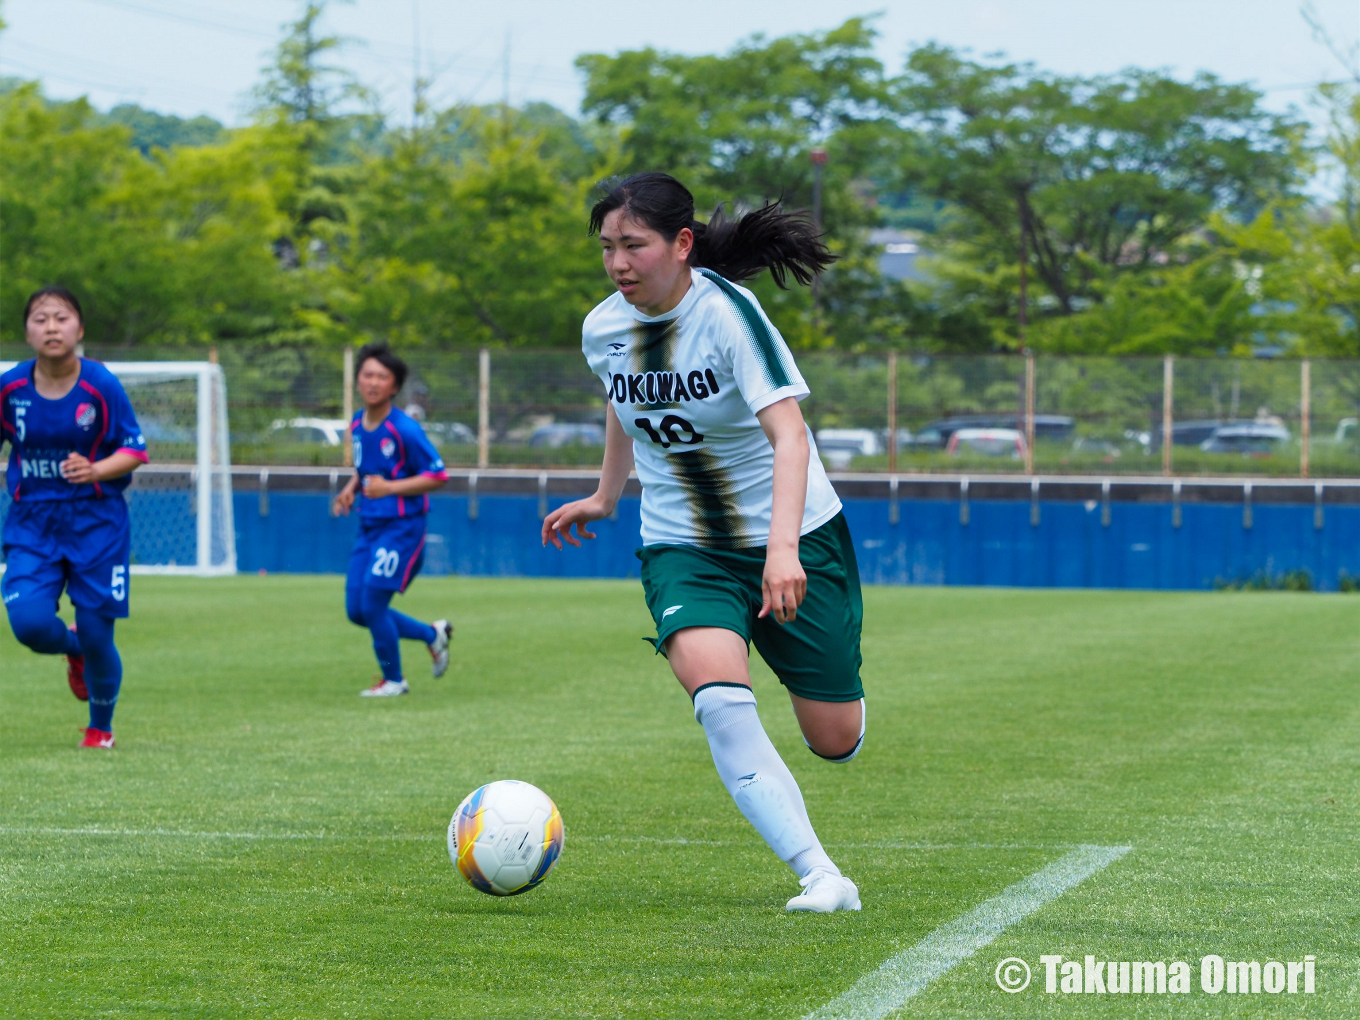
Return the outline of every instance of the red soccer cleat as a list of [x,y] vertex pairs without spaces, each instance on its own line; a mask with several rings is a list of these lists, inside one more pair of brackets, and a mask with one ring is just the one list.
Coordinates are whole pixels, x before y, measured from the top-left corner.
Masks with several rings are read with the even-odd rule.
[[[84,679],[85,659],[83,655],[67,655],[68,667],[68,683],[73,694],[79,701],[88,701],[88,690]],[[69,630],[74,633],[77,626],[73,623],[68,626]]]
[[90,727],[85,730],[85,736],[79,747],[86,748],[95,748],[112,749],[115,745],[113,733]]

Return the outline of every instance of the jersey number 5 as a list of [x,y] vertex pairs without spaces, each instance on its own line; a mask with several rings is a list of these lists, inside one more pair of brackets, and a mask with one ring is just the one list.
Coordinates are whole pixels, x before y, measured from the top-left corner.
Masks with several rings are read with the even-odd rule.
[[[654,427],[650,419],[646,417],[636,418],[634,424],[648,434],[652,442],[659,444],[664,448],[669,448],[672,444],[693,445],[703,441],[703,437],[690,422],[676,415],[668,414],[662,418],[659,427]],[[677,430],[688,433],[689,438],[682,438],[677,434]]]
[[121,602],[126,599],[126,566],[118,565],[112,568],[110,587],[113,600]]

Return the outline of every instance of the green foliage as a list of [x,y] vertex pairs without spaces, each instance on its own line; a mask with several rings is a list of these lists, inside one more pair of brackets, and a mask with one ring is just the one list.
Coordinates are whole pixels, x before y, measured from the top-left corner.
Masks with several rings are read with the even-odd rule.
[[87,312],[87,335],[91,341],[129,346],[152,338],[183,342],[251,332],[278,313],[277,273],[267,243],[278,221],[271,195],[261,178],[255,135],[243,133],[224,145],[156,151],[147,158],[128,145],[128,129],[102,124],[87,103],[48,104],[31,85],[0,98],[0,215],[5,237],[3,278],[0,282],[0,337],[6,343],[22,342],[22,324],[17,320],[27,293],[39,286],[60,281],[80,293]]
[[130,143],[145,155],[153,148],[169,149],[178,146],[205,146],[218,141],[224,130],[221,123],[210,117],[183,118],[158,113],[129,103],[114,106],[107,114],[108,121],[128,127],[131,132]]
[[[903,161],[903,179],[954,207],[945,237],[958,242],[951,254],[979,279],[968,291],[995,289],[988,314],[1001,319],[998,298],[1008,298],[1005,319],[1013,322],[1014,267],[1018,264],[1022,233],[1037,291],[1031,313],[1070,316],[1105,299],[1117,281],[1160,268],[1215,209],[1250,216],[1266,202],[1293,190],[1305,165],[1301,122],[1263,111],[1258,92],[1202,74],[1184,83],[1159,73],[1133,70],[1110,76],[1065,77],[1043,72],[1030,65],[971,61],[949,48],[931,45],[912,51],[894,93],[904,119],[920,133]],[[1186,324],[1195,332],[1215,314],[1197,309],[1179,309],[1192,322],[1171,327],[1166,338],[1173,343]],[[1133,326],[1158,350],[1157,328]]]
[[[1230,581],[1219,580],[1215,584],[1215,590],[1231,592],[1281,591],[1298,592],[1312,592],[1315,588],[1311,573],[1305,570],[1291,570],[1278,575],[1260,571],[1247,578]],[[1342,586],[1341,591],[1350,590]]]
[[[1327,85],[1318,92],[1333,125],[1324,153],[1304,149],[1299,121],[1263,111],[1256,91],[1203,75],[1185,82],[1145,70],[1078,78],[929,45],[910,52],[899,75],[875,59],[873,19],[855,18],[824,32],[748,39],[724,54],[684,55],[649,48],[577,59],[587,86],[580,120],[548,106],[430,109],[419,84],[412,129],[395,129],[374,111],[372,94],[337,59],[347,41],[325,30],[326,0],[304,0],[261,75],[252,127],[227,131],[206,117],[186,121],[125,104],[103,115],[83,103],[48,102],[34,85],[0,79],[0,343],[18,341],[17,307],[30,288],[59,279],[85,297],[95,344],[216,344],[298,351],[385,336],[402,345],[575,347],[581,318],[609,290],[584,224],[594,184],[609,173],[664,168],[690,184],[703,214],[723,201],[749,206],[777,198],[801,210],[813,207],[813,148],[828,150],[821,191],[822,225],[840,259],[822,279],[817,296],[758,277],[751,285],[791,343],[798,348],[986,353],[1016,349],[1021,223],[1030,264],[1027,344],[1042,352],[1122,355],[1281,352],[1360,357],[1360,95],[1353,86]],[[925,231],[926,281],[885,279],[868,230],[882,224]],[[1318,155],[1343,183],[1336,207],[1308,205],[1297,190]]]

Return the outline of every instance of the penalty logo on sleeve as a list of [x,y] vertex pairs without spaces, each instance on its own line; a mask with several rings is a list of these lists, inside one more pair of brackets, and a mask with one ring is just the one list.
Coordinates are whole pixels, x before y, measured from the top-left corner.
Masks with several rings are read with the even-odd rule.
[[96,419],[96,408],[90,403],[85,402],[78,405],[75,418],[77,424],[83,429],[88,431],[93,425]]

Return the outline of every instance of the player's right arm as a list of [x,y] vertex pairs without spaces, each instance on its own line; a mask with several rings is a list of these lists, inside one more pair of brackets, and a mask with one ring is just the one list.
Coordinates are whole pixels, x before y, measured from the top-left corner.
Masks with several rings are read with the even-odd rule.
[[333,511],[336,516],[347,516],[351,511],[360,482],[358,472],[352,475],[347,483],[340,491],[335,498],[333,506]]
[[576,533],[581,538],[593,539],[597,536],[586,528],[589,522],[610,516],[617,504],[634,465],[632,440],[625,432],[611,404],[606,404],[606,443],[601,475],[596,493],[589,497],[568,503],[548,514],[542,525],[542,542],[545,547],[550,540],[556,548],[561,549],[563,540],[577,548],[582,544],[571,532],[572,525],[576,525]]

